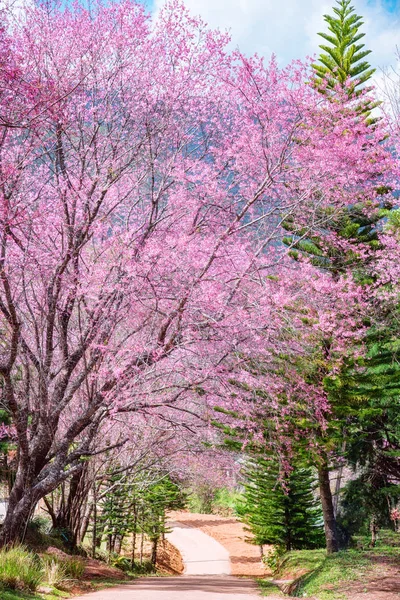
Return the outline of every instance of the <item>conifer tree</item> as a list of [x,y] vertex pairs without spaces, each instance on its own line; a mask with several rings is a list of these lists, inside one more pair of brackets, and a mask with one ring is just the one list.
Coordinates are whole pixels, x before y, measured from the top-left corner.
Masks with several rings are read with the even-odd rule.
[[[288,220],[284,225],[289,234],[284,241],[290,248],[290,253],[297,261],[304,255],[317,267],[331,272],[334,279],[350,271],[357,282],[365,285],[371,280],[364,254],[359,249],[369,247],[369,261],[373,261],[374,250],[379,248],[379,222],[393,206],[386,200],[389,189],[382,187],[375,190],[380,200],[372,211],[369,198],[357,198],[353,204],[340,211],[327,208],[320,214],[321,232],[308,237],[306,229],[293,220]],[[349,97],[351,109],[356,111],[371,126],[377,121],[369,115],[377,103],[360,98],[364,85],[372,76],[375,71],[365,58],[371,53],[360,40],[366,35],[359,31],[364,22],[355,12],[350,0],[337,0],[333,16],[325,14],[324,19],[328,26],[328,32],[318,34],[330,45],[322,44],[319,62],[313,65],[315,76],[314,83],[321,93],[328,94],[332,99],[343,90]],[[335,445],[339,455],[343,454],[345,446],[344,437],[349,437],[349,421],[359,407],[359,400],[354,405],[354,397],[339,393],[327,376],[329,371],[329,338],[315,351],[318,359],[315,369],[309,368],[307,377],[328,391],[332,410],[332,416],[328,428],[320,438],[320,447],[324,448],[324,439],[329,449]],[[338,534],[335,518],[335,503],[332,496],[329,474],[329,460],[322,451],[319,469],[320,491],[324,509],[328,553],[338,550]],[[336,493],[337,498],[341,480],[339,468]],[[326,356],[326,368],[321,368],[321,357]],[[346,371],[349,366],[342,369],[342,376]]]
[[351,80],[351,85],[347,88],[349,95],[358,94],[362,91],[358,89],[371,78],[375,71],[365,58],[371,53],[360,40],[366,35],[358,31],[363,24],[362,17],[357,15],[351,4],[351,0],[337,0],[337,6],[333,7],[334,16],[330,15],[324,15],[324,19],[328,26],[329,33],[322,32],[318,33],[328,44],[320,44],[322,52],[319,57],[319,62],[313,65],[316,75],[316,83],[322,90],[326,86],[331,89],[335,89],[338,84],[344,88]]
[[99,521],[104,534],[106,534],[108,550],[119,554],[122,542],[128,533],[139,533],[146,536],[152,544],[151,562],[155,567],[157,556],[157,549],[160,538],[167,532],[166,517],[167,510],[183,508],[184,504],[184,497],[178,485],[167,475],[160,474],[155,482],[149,484],[131,477],[118,474],[110,478],[111,487],[109,491],[105,493],[101,505],[101,515]]
[[315,480],[310,469],[298,467],[285,476],[281,473],[278,463],[274,460],[258,456],[251,458],[245,472],[246,478],[244,500],[238,510],[239,514],[247,524],[254,537],[254,541],[260,545],[271,544],[283,547],[288,551],[293,549],[314,548],[323,546],[324,540],[322,515],[318,499],[314,496]]

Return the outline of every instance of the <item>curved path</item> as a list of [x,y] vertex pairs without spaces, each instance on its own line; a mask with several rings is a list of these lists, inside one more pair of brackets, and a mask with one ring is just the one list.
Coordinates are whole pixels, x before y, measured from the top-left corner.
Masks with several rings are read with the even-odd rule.
[[176,522],[169,523],[172,530],[167,536],[168,540],[178,549],[182,556],[185,568],[184,575],[227,575],[231,574],[231,567],[229,553],[220,543],[205,533],[197,529],[192,528],[184,524]]
[[181,553],[185,564],[185,575],[178,577],[165,577],[141,578],[136,582],[82,596],[73,600],[255,600],[259,598],[255,584],[252,580],[240,579],[230,576],[231,569],[229,555],[226,549],[214,539],[201,531],[184,525],[180,523],[172,523],[172,531],[168,536],[169,541],[176,546]]

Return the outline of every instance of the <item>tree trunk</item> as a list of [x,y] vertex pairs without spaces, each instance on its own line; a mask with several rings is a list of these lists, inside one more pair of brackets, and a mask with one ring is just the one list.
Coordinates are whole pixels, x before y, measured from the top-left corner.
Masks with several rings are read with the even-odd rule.
[[87,533],[89,526],[92,512],[93,508],[92,504],[87,510],[83,520],[80,526],[79,533],[77,539],[77,541],[78,545],[82,543]]
[[95,558],[96,554],[97,540],[97,500],[96,487],[94,483],[93,488],[93,515],[92,538],[92,558]]
[[120,555],[122,548],[123,536],[121,535],[117,535],[115,536],[114,545],[114,552],[119,555]]
[[[335,487],[335,491],[333,499],[333,502],[335,517],[337,516],[339,504],[339,499],[342,481],[344,469],[344,465],[342,463],[337,470],[337,475]],[[343,457],[346,449],[346,441],[343,441],[341,449],[341,454]]]
[[141,537],[140,554],[140,565],[143,565],[143,561],[144,547],[144,534],[142,530]]
[[9,505],[0,533],[0,548],[18,542],[22,542],[25,534],[27,525],[31,514],[32,507],[32,503],[29,497],[23,497],[16,505],[14,509]]
[[326,460],[318,469],[318,474],[320,495],[323,513],[326,542],[327,553],[330,554],[337,552],[339,548],[336,521],[334,511],[332,495],[330,484],[329,469]]
[[86,510],[88,497],[91,486],[91,482],[89,478],[88,463],[85,463],[82,468],[71,477],[68,485],[63,484],[61,492],[62,492],[61,501],[57,508],[53,508],[52,514],[53,526],[56,529],[61,530],[68,539],[67,545],[73,552],[76,548],[81,539],[81,532]]
[[134,520],[133,524],[132,541],[131,566],[133,570],[134,567],[135,561],[136,540],[137,534],[137,507],[135,503],[134,508]]
[[17,472],[16,479],[10,495],[6,515],[0,533],[0,548],[7,545],[22,541],[26,532],[26,528],[32,511],[43,494],[37,489],[35,491],[34,487],[29,479],[27,471],[20,466]]
[[378,529],[376,516],[372,515],[370,523],[371,541],[370,545],[372,548],[376,545]]
[[152,539],[152,544],[151,559],[151,563],[154,567],[156,566],[157,558],[158,538],[158,537]]

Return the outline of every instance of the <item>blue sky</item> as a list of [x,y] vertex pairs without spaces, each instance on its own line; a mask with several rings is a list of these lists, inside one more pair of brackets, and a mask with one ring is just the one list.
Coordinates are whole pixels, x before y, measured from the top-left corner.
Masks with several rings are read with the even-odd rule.
[[400,1],[398,0],[384,0],[383,3],[383,4],[388,11],[394,13],[399,10],[400,5]]
[[[230,30],[232,38],[232,44],[239,47],[246,53],[257,52],[267,57],[273,52],[277,55],[279,61],[282,65],[294,58],[302,58],[317,53],[320,41],[317,32],[325,29],[323,14],[331,11],[333,0],[186,0],[185,3],[194,14],[202,16],[211,26]],[[400,0],[354,0],[353,4],[357,12],[364,17],[365,44],[371,50],[370,61],[377,68],[395,64],[396,45],[400,47]],[[146,0],[152,11],[157,11],[165,0]]]

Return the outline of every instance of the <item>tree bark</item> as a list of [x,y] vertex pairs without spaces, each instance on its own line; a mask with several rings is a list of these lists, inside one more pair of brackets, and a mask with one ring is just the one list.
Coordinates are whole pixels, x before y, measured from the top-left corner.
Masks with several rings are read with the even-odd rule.
[[152,543],[151,559],[151,563],[154,567],[156,566],[157,558],[158,538],[157,536],[157,538],[153,538]]
[[377,521],[375,513],[371,518],[370,524],[371,540],[370,547],[374,548],[376,544],[377,538],[378,528]]
[[98,537],[97,530],[97,494],[96,485],[94,481],[93,488],[93,516],[92,539],[92,558],[96,558],[97,538]]
[[337,552],[339,549],[338,536],[331,489],[330,484],[329,470],[327,461],[324,461],[324,463],[318,467],[318,474],[320,495],[323,513],[326,542],[327,553],[330,554]]

